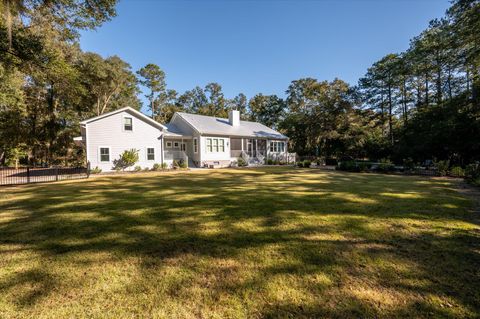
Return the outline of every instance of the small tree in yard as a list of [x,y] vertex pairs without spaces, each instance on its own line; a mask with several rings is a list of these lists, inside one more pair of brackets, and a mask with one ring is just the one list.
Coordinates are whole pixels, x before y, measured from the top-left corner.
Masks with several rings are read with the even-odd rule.
[[123,171],[127,168],[133,166],[139,159],[138,150],[134,149],[129,149],[131,150],[126,150],[120,155],[120,159],[114,161],[114,165],[116,169],[122,169]]

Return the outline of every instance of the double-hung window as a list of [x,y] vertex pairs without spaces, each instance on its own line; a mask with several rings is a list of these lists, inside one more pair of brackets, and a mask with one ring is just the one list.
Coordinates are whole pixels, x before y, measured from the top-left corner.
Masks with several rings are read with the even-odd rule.
[[194,137],[193,142],[194,153],[198,153],[198,140],[199,139],[195,138]]
[[[225,152],[225,140],[221,138],[207,138],[206,141],[206,151],[209,152],[217,152],[215,153],[221,152]],[[195,139],[194,141],[194,148],[195,146]]]
[[147,160],[151,161],[155,160],[155,149],[153,148],[147,148]]
[[278,141],[271,141],[270,144],[270,152],[274,152],[275,153],[280,152],[284,152],[285,150],[285,146],[284,142]]
[[132,131],[133,129],[133,121],[131,117],[125,117],[123,118],[124,122],[124,131]]
[[100,161],[103,162],[109,162],[110,160],[110,150],[109,148],[101,147],[100,150]]
[[207,138],[206,141],[207,152],[212,152],[212,140],[211,138]]

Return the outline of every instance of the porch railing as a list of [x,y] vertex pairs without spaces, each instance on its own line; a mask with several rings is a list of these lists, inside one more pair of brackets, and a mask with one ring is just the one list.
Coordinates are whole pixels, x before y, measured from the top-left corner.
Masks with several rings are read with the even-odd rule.
[[276,161],[276,160],[280,161],[285,162],[288,164],[292,164],[296,163],[296,153],[269,153],[267,158]]
[[187,154],[184,152],[186,151],[176,150],[165,150],[164,153],[164,159],[167,160],[181,160],[188,165],[189,160]]

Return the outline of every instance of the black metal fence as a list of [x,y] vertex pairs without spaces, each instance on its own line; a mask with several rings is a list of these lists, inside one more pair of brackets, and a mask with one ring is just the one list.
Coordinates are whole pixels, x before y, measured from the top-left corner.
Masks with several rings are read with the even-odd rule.
[[11,168],[9,167],[0,167],[0,186],[47,182],[51,182],[65,180],[85,178],[89,178],[89,168],[88,167],[54,167],[50,168],[28,167]]

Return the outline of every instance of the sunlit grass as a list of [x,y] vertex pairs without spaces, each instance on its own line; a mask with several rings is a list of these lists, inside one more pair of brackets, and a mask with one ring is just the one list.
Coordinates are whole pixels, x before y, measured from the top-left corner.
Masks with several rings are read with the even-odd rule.
[[480,227],[470,211],[471,202],[457,193],[455,181],[441,179],[332,172],[285,168],[201,171],[172,174],[153,173],[100,177],[84,180],[0,189],[0,318],[121,318],[144,317],[173,318],[357,317],[478,317],[480,309],[480,252]]

